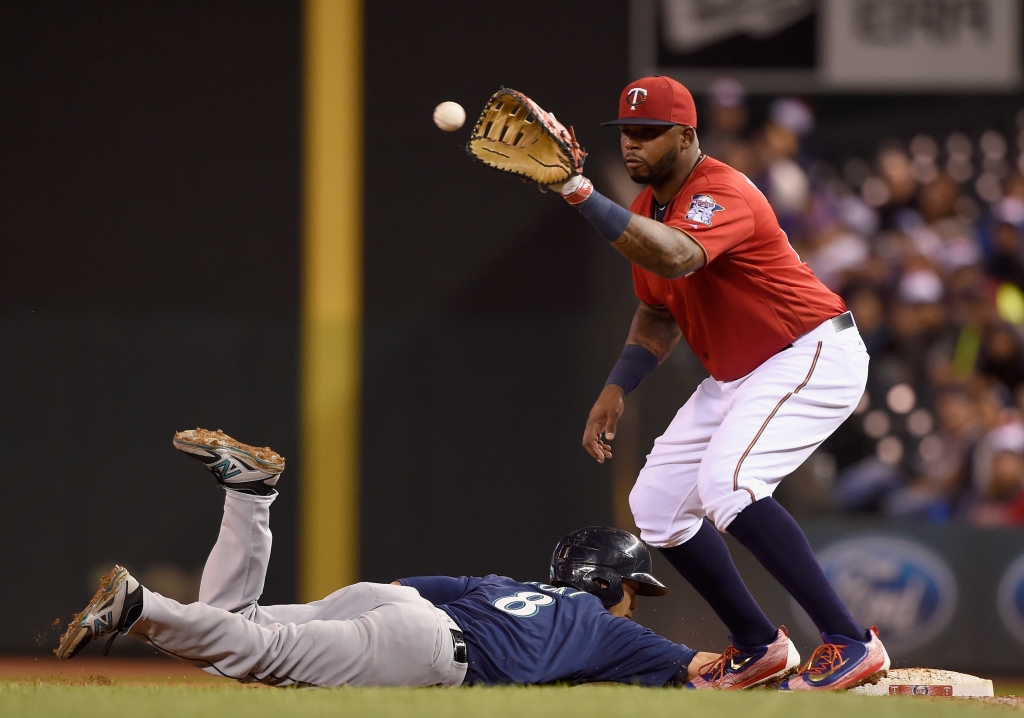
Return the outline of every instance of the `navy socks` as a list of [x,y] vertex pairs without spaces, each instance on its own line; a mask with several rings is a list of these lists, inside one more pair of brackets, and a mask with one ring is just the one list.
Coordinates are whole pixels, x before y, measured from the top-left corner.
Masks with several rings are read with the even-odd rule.
[[704,520],[700,529],[691,539],[679,546],[658,549],[680,573],[710,605],[730,631],[733,642],[741,645],[752,646],[764,645],[775,641],[777,629],[764,614],[745,585],[735,565],[723,538],[709,521]]
[[817,562],[805,535],[791,515],[774,498],[768,497],[755,502],[742,511],[728,527],[728,532],[750,551],[769,572],[807,612],[819,631],[831,635],[835,634],[861,641],[866,640],[867,632],[851,615]]
[[[805,610],[821,633],[867,641],[867,632],[851,615],[820,567],[799,525],[779,503],[769,496],[752,504],[739,514],[729,526],[729,533],[744,545]],[[683,544],[659,550],[709,604],[729,629],[734,643],[749,646],[764,645],[775,640],[776,630],[752,597],[742,580],[723,539],[710,522],[705,520],[695,536]]]

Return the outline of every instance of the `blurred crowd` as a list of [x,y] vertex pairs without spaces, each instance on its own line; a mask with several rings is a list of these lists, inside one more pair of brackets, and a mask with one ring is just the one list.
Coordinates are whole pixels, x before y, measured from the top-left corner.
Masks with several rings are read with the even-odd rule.
[[806,149],[816,120],[808,104],[787,97],[773,102],[764,125],[750,127],[744,88],[728,78],[714,83],[702,120],[701,149],[746,173],[769,198],[795,249],[826,285],[842,296],[853,313],[872,359],[867,389],[854,414],[809,460],[814,479],[839,510],[936,521],[965,520],[981,526],[1024,525],[1024,112],[1017,118],[1017,136],[992,128],[975,137],[960,133],[881,141],[873,157],[850,157],[828,163]]

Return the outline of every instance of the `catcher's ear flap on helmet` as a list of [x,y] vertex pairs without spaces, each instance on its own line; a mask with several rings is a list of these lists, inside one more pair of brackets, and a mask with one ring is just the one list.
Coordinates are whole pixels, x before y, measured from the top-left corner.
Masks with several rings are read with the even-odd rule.
[[627,578],[637,582],[637,595],[659,596],[666,595],[670,590],[652,575],[652,558],[647,546],[638,538],[626,531],[607,527],[587,527],[568,534],[555,546],[550,568],[550,583],[554,585],[569,586],[596,596],[607,606],[613,606],[623,599],[622,579]]

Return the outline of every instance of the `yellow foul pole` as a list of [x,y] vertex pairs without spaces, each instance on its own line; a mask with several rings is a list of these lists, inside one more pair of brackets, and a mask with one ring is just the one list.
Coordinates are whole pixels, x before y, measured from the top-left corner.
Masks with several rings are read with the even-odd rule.
[[301,440],[300,591],[303,602],[316,599],[358,579],[359,422],[362,285],[362,28],[362,0],[305,0],[305,68],[303,306],[301,350]]

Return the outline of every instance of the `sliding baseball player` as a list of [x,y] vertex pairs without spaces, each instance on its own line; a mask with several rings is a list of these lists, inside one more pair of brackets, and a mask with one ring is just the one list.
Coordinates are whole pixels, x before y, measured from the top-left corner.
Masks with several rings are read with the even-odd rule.
[[651,573],[651,556],[643,543],[627,532],[596,526],[563,537],[552,558],[549,583],[523,583],[493,574],[482,578],[412,577],[391,584],[357,583],[310,604],[267,606],[258,604],[271,551],[270,510],[285,460],[270,449],[247,446],[222,433],[198,430],[177,433],[174,447],[202,461],[226,490],[220,534],[203,571],[199,602],[184,605],[146,589],[123,568],[115,567],[102,581],[98,593],[68,627],[55,654],[70,659],[92,641],[124,633],[215,675],[276,686],[458,686],[462,684],[519,684],[610,681],[652,686],[683,685],[719,655],[699,652],[663,638],[630,621],[637,595],[661,596],[669,592]]

